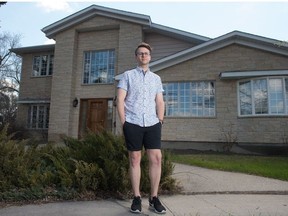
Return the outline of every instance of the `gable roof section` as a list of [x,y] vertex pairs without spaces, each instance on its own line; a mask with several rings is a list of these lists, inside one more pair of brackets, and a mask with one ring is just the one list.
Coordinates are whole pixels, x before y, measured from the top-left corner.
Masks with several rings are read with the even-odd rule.
[[149,16],[141,14],[129,12],[121,10],[109,8],[101,6],[96,5],[92,5],[84,9],[69,16],[43,28],[42,30],[49,39],[54,38],[57,33],[69,28],[74,25],[80,23],[97,15],[126,21],[139,24],[143,26],[143,31],[154,32],[161,33],[176,38],[190,42],[196,43],[197,44],[205,42],[211,39],[210,38],[194,34],[187,32],[153,23],[152,22]]
[[234,31],[229,33],[201,44],[188,49],[155,61],[150,64],[151,69],[155,72],[161,70],[188,60],[199,56],[213,51],[224,47],[233,44],[237,44],[242,45],[275,53],[283,55],[288,56],[288,46],[279,46],[279,41],[272,39],[250,34],[238,31]]
[[151,20],[149,16],[120,10],[105,7],[96,5],[92,5],[71,15],[43,28],[42,30],[46,35],[48,38],[52,38],[59,32],[69,28],[74,25],[80,23],[97,15],[103,16],[106,17],[118,19],[140,24],[143,25],[151,25]]

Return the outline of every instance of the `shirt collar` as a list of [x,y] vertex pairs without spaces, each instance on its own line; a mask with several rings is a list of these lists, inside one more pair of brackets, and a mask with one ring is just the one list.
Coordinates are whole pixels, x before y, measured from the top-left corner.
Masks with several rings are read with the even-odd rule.
[[[136,70],[143,73],[144,75],[145,73],[142,67],[138,66],[137,67],[136,69],[138,69]],[[146,74],[151,71],[150,70],[150,69],[149,67],[146,73]]]

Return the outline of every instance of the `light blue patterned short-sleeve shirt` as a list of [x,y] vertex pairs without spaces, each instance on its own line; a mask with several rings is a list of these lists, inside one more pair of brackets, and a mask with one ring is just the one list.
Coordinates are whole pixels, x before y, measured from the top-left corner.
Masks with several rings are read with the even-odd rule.
[[158,75],[154,73],[149,70],[145,73],[139,66],[137,68],[124,72],[123,76],[119,83],[117,87],[125,90],[127,93],[124,104],[125,108],[125,120],[130,123],[138,125],[142,127],[148,127],[157,124],[159,121],[156,111],[156,94],[164,92],[162,85],[161,79]]

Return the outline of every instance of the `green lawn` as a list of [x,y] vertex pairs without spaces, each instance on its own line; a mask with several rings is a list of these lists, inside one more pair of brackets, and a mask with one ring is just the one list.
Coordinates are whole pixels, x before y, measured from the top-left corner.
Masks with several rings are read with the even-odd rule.
[[239,172],[261,176],[288,181],[288,157],[283,157],[261,156],[239,155],[213,154],[207,154],[203,153],[199,154],[178,154],[172,153],[171,158],[173,162],[185,164],[202,167],[213,169],[226,171]]

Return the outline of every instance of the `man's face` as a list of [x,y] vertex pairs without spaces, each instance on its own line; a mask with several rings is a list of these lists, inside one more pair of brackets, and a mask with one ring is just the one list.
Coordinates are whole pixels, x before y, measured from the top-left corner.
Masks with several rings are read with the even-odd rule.
[[138,47],[136,58],[137,61],[139,66],[144,65],[148,65],[151,59],[150,51],[146,48],[144,47],[140,47],[139,49]]

